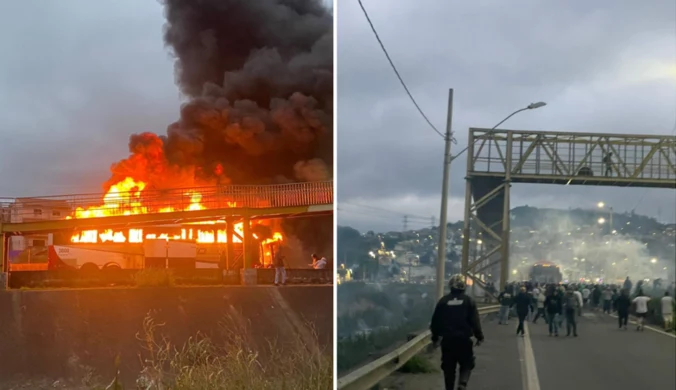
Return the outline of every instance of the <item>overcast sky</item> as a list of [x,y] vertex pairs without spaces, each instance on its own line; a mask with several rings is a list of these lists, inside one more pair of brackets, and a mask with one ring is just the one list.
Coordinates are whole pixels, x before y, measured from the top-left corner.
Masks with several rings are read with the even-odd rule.
[[0,108],[2,141],[0,145],[0,196],[23,196],[101,191],[101,185],[109,176],[109,165],[128,155],[127,143],[130,134],[145,131],[164,133],[168,125],[177,118],[180,103],[178,90],[174,83],[173,62],[164,47],[162,36],[163,8],[158,1],[119,0],[93,1],[86,0],[50,1],[2,1],[0,6]]
[[[673,134],[676,129],[676,3],[672,0],[617,0],[544,2],[536,0],[485,0],[473,2],[426,0],[410,1],[362,0],[407,85],[435,126],[444,131],[448,88],[455,90],[453,126],[459,144],[452,146],[457,151],[465,147],[469,127],[491,128],[510,113],[538,100],[549,104],[537,110],[519,113],[500,128],[532,130],[658,134]],[[443,140],[428,127],[405,94],[378,45],[356,0],[338,3],[338,223],[364,230],[401,230],[404,213],[412,216],[408,228],[430,226],[432,215],[439,217]],[[623,189],[608,187],[566,187],[550,185],[513,185],[512,206],[594,207],[597,201],[603,200],[619,211],[632,210],[672,221],[676,219],[676,193],[672,190]],[[452,163],[449,221],[463,218],[465,160],[461,158]]]
[[28,196],[102,191],[102,184],[110,177],[109,166],[128,155],[128,139],[131,134],[148,131],[165,135],[167,126],[178,119],[181,97],[175,84],[173,61],[163,43],[164,7],[156,0],[79,0],[57,1],[24,0],[0,2],[0,190],[0,197]]

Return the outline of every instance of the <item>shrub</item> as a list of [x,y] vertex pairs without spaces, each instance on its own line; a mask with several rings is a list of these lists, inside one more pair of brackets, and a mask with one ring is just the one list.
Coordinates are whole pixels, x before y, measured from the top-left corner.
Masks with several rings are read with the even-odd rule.
[[152,268],[148,268],[139,271],[134,274],[134,281],[137,287],[170,287],[175,285],[175,276],[171,269]]
[[281,348],[274,343],[268,343],[262,355],[251,347],[252,343],[246,339],[246,334],[227,328],[229,342],[223,345],[216,345],[210,339],[199,334],[188,340],[182,347],[176,347],[163,337],[158,336],[158,330],[163,324],[156,324],[150,315],[145,318],[140,338],[148,355],[144,361],[144,367],[137,381],[138,388],[145,390],[198,390],[280,389],[293,390],[329,390],[333,388],[333,366],[331,354],[325,351],[315,350],[308,346],[299,334],[288,346]]
[[400,372],[407,373],[417,374],[418,373],[431,373],[437,371],[433,364],[429,360],[422,356],[416,355],[406,362],[399,370]]

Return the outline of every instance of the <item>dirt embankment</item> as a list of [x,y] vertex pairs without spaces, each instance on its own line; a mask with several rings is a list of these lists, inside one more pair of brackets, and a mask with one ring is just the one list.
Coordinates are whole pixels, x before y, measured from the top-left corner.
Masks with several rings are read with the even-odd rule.
[[116,357],[120,357],[120,368],[125,382],[133,383],[142,366],[142,360],[147,352],[143,347],[143,322],[149,315],[156,324],[164,324],[157,330],[172,343],[180,346],[189,338],[199,334],[209,337],[216,343],[239,333],[250,342],[252,349],[274,340],[280,343],[300,337],[319,348],[332,348],[332,286],[304,286],[277,288],[260,286],[256,287],[129,288],[23,291],[0,292],[0,389],[7,382],[23,378],[47,378],[51,379],[80,377],[88,371],[92,371],[103,377],[112,378],[115,370],[114,364]]

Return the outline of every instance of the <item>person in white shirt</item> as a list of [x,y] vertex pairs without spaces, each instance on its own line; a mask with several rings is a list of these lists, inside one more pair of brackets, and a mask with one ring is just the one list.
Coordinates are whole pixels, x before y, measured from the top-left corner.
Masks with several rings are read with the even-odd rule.
[[583,305],[586,307],[588,305],[589,297],[591,293],[591,291],[585,286],[582,290]]
[[544,306],[546,298],[544,293],[541,294],[538,294],[536,298],[537,314],[536,314],[534,319],[533,320],[533,324],[536,324],[539,317],[542,316],[547,324],[548,320],[545,314]]
[[633,302],[636,306],[637,326],[637,331],[644,330],[644,322],[648,312],[648,302],[650,301],[650,297],[646,296],[640,291],[639,294],[636,298],[634,298]]
[[312,254],[312,258],[313,262],[311,265],[314,269],[323,269],[327,266],[327,262],[326,258],[322,257],[321,258],[316,254]]
[[576,297],[577,297],[579,305],[578,310],[578,316],[581,316],[583,304],[584,304],[582,293],[576,289],[575,288],[573,292]]
[[670,295],[668,291],[666,291],[664,296],[661,300],[661,309],[664,322],[665,330],[670,331],[673,329],[673,315],[674,299]]

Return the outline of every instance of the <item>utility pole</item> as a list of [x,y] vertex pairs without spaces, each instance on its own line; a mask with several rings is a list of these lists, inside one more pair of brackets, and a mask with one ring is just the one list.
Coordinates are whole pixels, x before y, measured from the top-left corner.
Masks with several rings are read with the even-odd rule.
[[403,232],[405,232],[407,231],[408,223],[408,216],[406,215],[404,215],[403,220]]
[[445,271],[446,249],[447,211],[447,202],[449,186],[449,172],[452,159],[451,155],[452,131],[453,89],[449,89],[448,102],[446,131],[445,134],[445,144],[442,189],[439,236],[438,250],[436,284],[438,300],[444,295],[445,287]]

